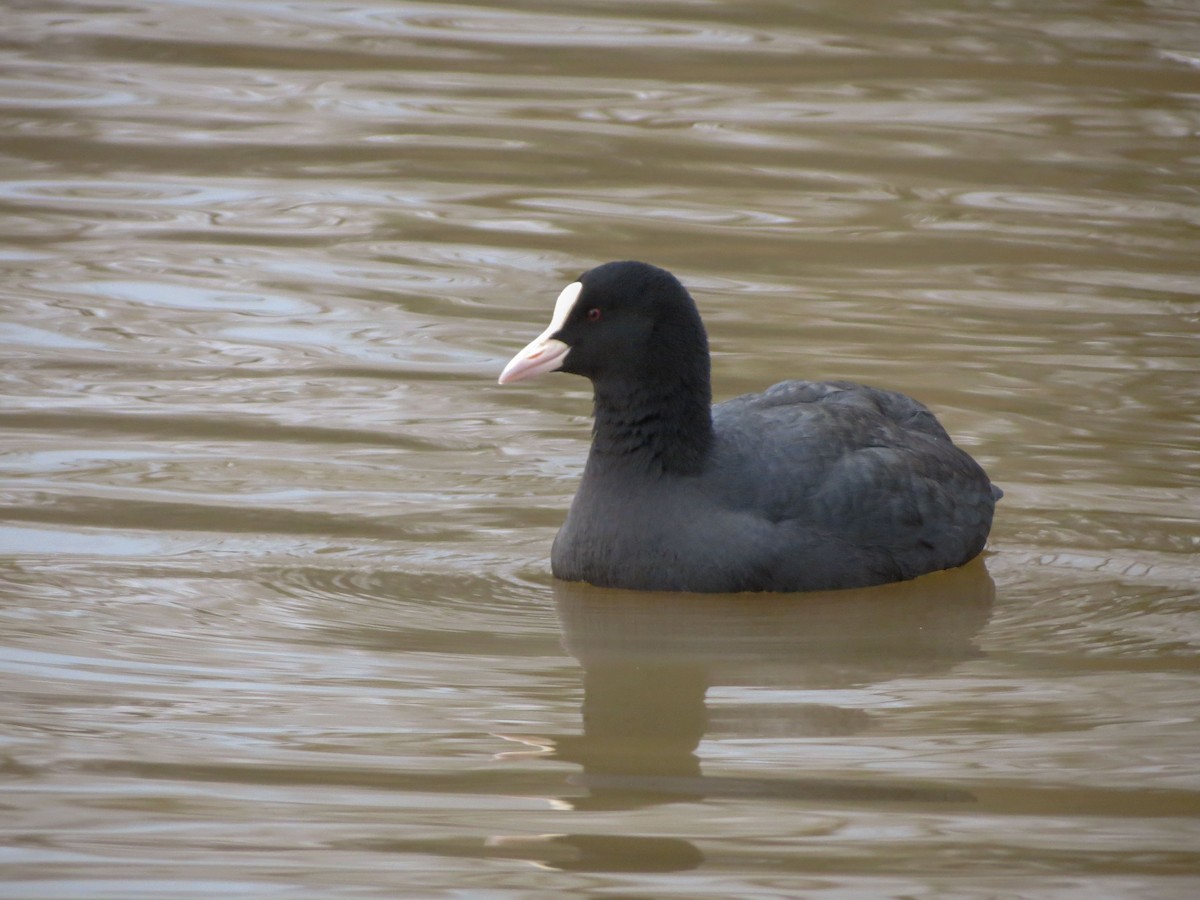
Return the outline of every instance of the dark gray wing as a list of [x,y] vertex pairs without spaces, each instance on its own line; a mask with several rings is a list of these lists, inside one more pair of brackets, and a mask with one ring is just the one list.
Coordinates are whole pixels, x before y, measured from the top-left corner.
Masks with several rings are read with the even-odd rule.
[[982,467],[957,447],[927,407],[902,394],[849,383],[789,381],[761,393],[739,397],[713,407],[718,441],[711,477],[729,508],[756,509],[777,525],[778,553],[786,557],[789,536],[806,549],[818,534],[827,553],[845,552],[856,557],[856,565],[875,571],[875,579],[906,578],[964,563],[982,551],[991,523],[996,496]]

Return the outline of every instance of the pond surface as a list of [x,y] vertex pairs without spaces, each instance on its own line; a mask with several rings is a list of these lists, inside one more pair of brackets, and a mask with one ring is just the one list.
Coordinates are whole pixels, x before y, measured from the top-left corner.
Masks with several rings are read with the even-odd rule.
[[[61,1],[8,4],[0,44],[0,340],[2,344],[0,586],[0,896],[61,898],[678,896],[1192,898],[1200,889],[1200,13],[1193,2],[1106,3],[463,3]],[[500,366],[545,325],[558,289],[594,263],[631,256],[671,268],[694,291],[710,330],[718,398],[788,377],[852,379],[899,389],[926,401],[1007,492],[982,562],[905,585],[831,595],[700,597],[609,592],[553,582],[548,549],[578,480],[589,438],[587,383],[565,375],[499,388]]]

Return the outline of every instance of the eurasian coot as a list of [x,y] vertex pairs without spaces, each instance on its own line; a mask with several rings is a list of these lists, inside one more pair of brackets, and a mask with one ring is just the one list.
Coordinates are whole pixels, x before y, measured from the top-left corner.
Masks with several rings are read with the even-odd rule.
[[789,381],[712,406],[708,340],[693,298],[671,273],[643,262],[623,261],[600,264],[561,291],[548,328],[510,361],[498,379],[502,385],[558,369],[590,378],[594,393],[593,441],[578,491],[552,547],[552,571],[558,578],[620,588],[706,592],[799,591],[857,587],[903,580],[966,563],[984,549],[999,493],[978,463],[955,445],[927,407],[902,394],[845,382]]

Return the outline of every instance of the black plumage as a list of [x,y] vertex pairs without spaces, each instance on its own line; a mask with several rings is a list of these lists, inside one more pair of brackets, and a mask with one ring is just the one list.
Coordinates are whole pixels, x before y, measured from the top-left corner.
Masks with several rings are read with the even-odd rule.
[[998,492],[975,460],[958,449],[927,407],[902,394],[845,382],[789,381],[712,406],[707,338],[692,297],[668,271],[628,260],[597,266],[563,291],[551,327],[513,359],[500,378],[503,383],[558,369],[588,377],[595,388],[593,440],[581,484],[551,552],[556,577],[612,587],[714,592],[795,591],[857,587],[902,580],[966,563],[984,549]]

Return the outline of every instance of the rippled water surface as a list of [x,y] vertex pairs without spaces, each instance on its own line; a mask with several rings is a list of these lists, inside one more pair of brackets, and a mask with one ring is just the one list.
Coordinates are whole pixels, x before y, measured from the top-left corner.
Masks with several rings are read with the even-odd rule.
[[[1200,12],[1193,3],[587,3],[61,2],[6,3],[0,33],[0,341],[2,345],[0,581],[0,896],[61,898],[466,896],[1193,897],[1200,888],[1200,420]],[[787,597],[681,597],[557,585],[548,575],[549,545],[578,479],[588,440],[587,384],[563,375],[501,389],[494,380],[505,360],[543,327],[560,286],[599,261],[630,256],[672,268],[694,291],[712,334],[716,394],[725,398],[788,377],[854,379],[901,389],[927,402],[1006,491],[986,560],[961,571],[865,592]]]

